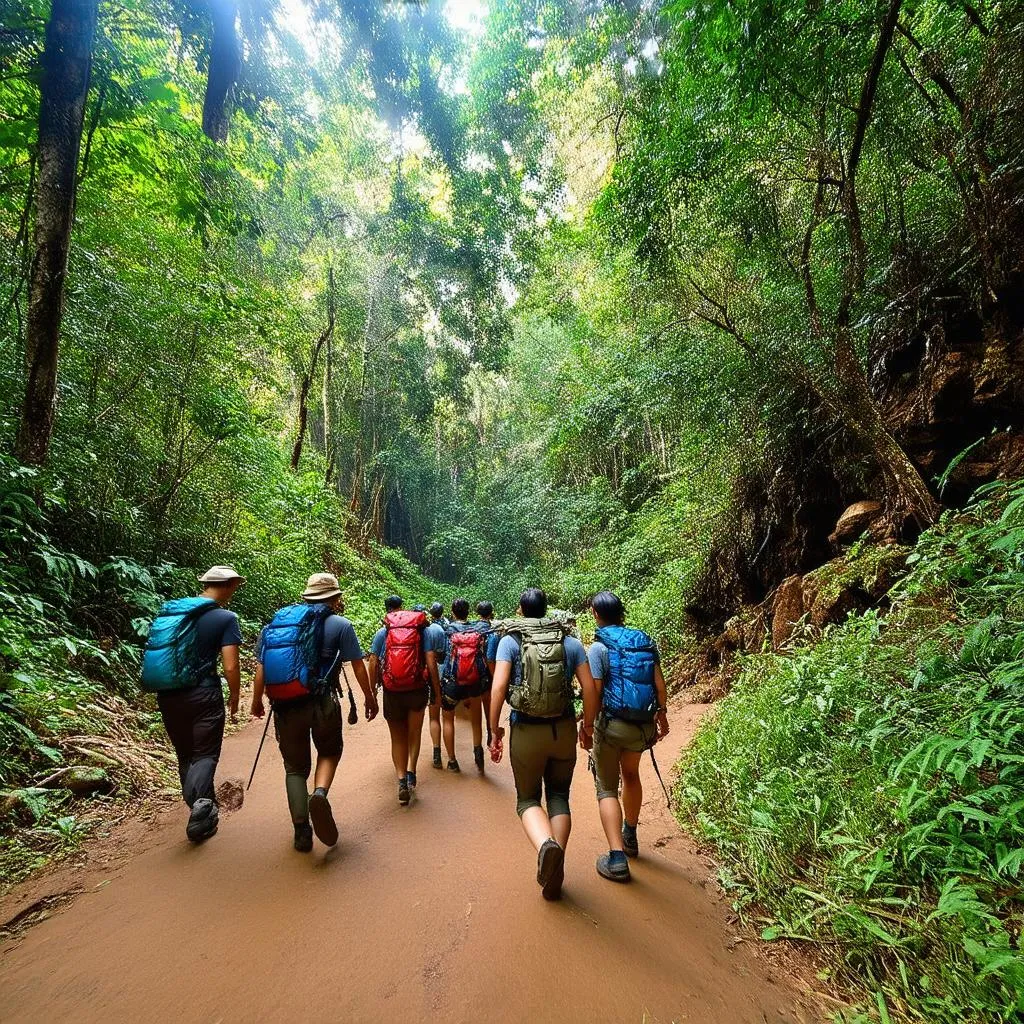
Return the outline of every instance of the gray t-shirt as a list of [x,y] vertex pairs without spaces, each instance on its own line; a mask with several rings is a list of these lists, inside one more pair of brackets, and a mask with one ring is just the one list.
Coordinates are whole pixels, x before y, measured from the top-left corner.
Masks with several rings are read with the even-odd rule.
[[242,645],[242,637],[237,615],[225,608],[217,607],[204,612],[196,622],[196,641],[201,665],[210,666],[210,672],[205,674],[198,686],[221,686],[217,668],[221,647]]
[[[607,646],[595,639],[588,649],[588,658],[590,669],[595,680],[604,680],[609,675],[609,659]],[[660,655],[656,645],[652,639],[654,646],[654,656],[655,664],[660,664]]]

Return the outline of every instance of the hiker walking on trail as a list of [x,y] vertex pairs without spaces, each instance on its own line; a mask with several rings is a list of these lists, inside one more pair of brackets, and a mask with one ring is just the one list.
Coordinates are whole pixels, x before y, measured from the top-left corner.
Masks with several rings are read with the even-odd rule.
[[155,692],[163,723],[176,752],[183,799],[191,810],[185,834],[195,844],[213,836],[218,828],[219,814],[214,785],[215,770],[220,756],[225,725],[225,705],[216,661],[220,658],[229,692],[229,709],[232,721],[237,721],[240,687],[239,647],[242,641],[237,615],[225,608],[245,579],[229,566],[215,566],[198,578],[204,587],[198,597],[165,602],[151,627],[142,663],[142,686],[149,692]]
[[[270,698],[276,735],[284,764],[287,800],[294,828],[294,848],[302,853],[312,851],[314,833],[327,847],[337,844],[338,832],[328,797],[343,751],[343,726],[338,680],[346,662],[363,692],[367,722],[376,717],[379,707],[365,668],[362,651],[351,622],[341,614],[344,610],[337,578],[326,572],[310,576],[300,602],[279,610],[260,635],[257,647],[258,660],[252,702],[252,716],[264,717],[264,693]],[[312,770],[310,739],[317,751],[313,794],[308,794],[308,780]]]
[[440,693],[438,659],[443,656],[443,635],[430,631],[424,609],[402,612],[402,598],[394,594],[386,599],[384,624],[373,637],[369,662],[369,675],[374,691],[380,682],[383,687],[383,713],[390,732],[392,758],[397,778],[399,803],[404,806],[409,804],[417,785],[417,765],[420,749],[424,713],[430,699],[439,705]]
[[[669,733],[666,687],[656,643],[644,631],[625,627],[625,609],[619,597],[608,590],[595,595],[590,604],[597,626],[596,637],[588,652],[589,665],[600,696],[600,708],[592,734],[594,775],[601,819],[610,850],[598,858],[596,868],[602,878],[625,883],[631,879],[627,857],[639,856],[637,829],[643,794],[639,770],[642,754]],[[619,799],[620,775],[622,782],[622,803]],[[587,733],[586,719],[580,730]]]
[[[531,587],[520,596],[519,617],[501,623],[491,701],[492,761],[502,760],[504,729],[498,725],[503,702],[507,699],[511,709],[509,750],[517,796],[517,810],[524,829],[538,854],[537,880],[545,900],[560,899],[563,880],[565,851],[571,830],[570,791],[576,760],[576,731],[572,684],[574,675],[582,690],[585,722],[592,723],[597,711],[597,694],[582,643],[566,633],[561,623],[545,617],[548,602],[543,590]],[[580,733],[580,743],[589,749],[589,735]],[[542,790],[547,802],[546,812],[541,804]]]
[[481,631],[486,633],[486,645],[485,658],[488,670],[488,677],[485,688],[481,696],[484,721],[487,730],[486,739],[487,747],[491,745],[492,735],[490,723],[491,690],[495,669],[497,648],[500,638],[499,634],[493,627],[494,611],[492,602],[483,600],[477,603],[476,608],[477,619],[476,624]]
[[[449,623],[444,614],[444,606],[439,602],[433,602],[430,607],[430,618],[426,632],[429,648],[437,653],[439,668],[443,661],[446,651],[446,641],[445,629]],[[442,732],[440,690],[436,696],[431,688],[428,703],[429,730],[432,743],[432,765],[435,769],[444,770],[441,752]],[[426,608],[422,605],[416,605],[413,610],[426,612]]]
[[488,636],[477,626],[468,621],[470,605],[466,598],[457,598],[452,604],[453,619],[446,630],[447,641],[446,654],[441,674],[444,743],[448,757],[448,771],[460,772],[455,747],[455,713],[461,703],[467,708],[472,730],[474,759],[478,773],[483,774],[485,769],[482,739],[481,698],[485,689],[489,689],[491,680],[486,658]]

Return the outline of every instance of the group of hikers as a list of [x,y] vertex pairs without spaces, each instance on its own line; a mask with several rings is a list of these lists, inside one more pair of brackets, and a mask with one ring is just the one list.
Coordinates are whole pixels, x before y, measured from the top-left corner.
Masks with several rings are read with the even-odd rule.
[[[485,773],[485,741],[494,764],[503,759],[506,730],[501,724],[503,706],[509,704],[509,754],[521,823],[537,854],[537,881],[546,900],[561,897],[565,852],[571,830],[570,793],[579,746],[589,753],[608,852],[597,859],[597,873],[614,882],[630,881],[629,858],[639,856],[637,829],[642,799],[640,757],[668,733],[667,693],[656,644],[644,631],[626,627],[623,603],[612,591],[600,591],[589,601],[597,630],[588,651],[565,620],[549,613],[545,591],[533,587],[522,592],[515,616],[495,623],[492,602],[479,601],[471,621],[469,600],[454,599],[449,620],[441,603],[407,609],[398,594],[386,598],[382,623],[366,657],[345,610],[338,578],[327,572],[311,575],[299,601],[278,611],[257,639],[251,715],[263,719],[268,701],[285,770],[285,786],[296,851],[311,852],[315,837],[330,848],[339,838],[328,796],[343,753],[342,676],[352,705],[348,721],[357,721],[350,681],[353,677],[362,693],[366,721],[372,721],[381,710],[377,695],[381,689],[400,806],[409,805],[415,792],[424,717],[428,717],[434,769],[460,772],[455,746],[455,718],[460,706],[469,714],[476,770]],[[154,694],[177,757],[183,798],[190,809],[186,835],[198,844],[217,833],[219,814],[214,778],[227,721],[218,662],[228,689],[228,713],[237,721],[241,689],[239,621],[227,606],[245,579],[229,566],[215,566],[199,577],[200,595],[166,602],[151,627],[142,663],[142,688]]]

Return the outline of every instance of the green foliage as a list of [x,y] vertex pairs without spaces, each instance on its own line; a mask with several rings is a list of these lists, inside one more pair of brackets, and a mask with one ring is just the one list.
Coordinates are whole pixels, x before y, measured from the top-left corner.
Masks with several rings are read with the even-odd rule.
[[771,915],[764,936],[815,940],[836,973],[859,989],[876,989],[893,1020],[1011,1022],[1023,1011],[1024,971],[1020,923],[1024,900],[1024,717],[1024,485],[990,487],[967,513],[948,517],[923,536],[910,558],[914,568],[892,595],[895,605],[885,620],[870,612],[827,630],[820,641],[789,656],[763,655],[746,659],[741,678],[684,757],[678,790],[685,820],[712,842],[724,860],[724,877],[743,913]]

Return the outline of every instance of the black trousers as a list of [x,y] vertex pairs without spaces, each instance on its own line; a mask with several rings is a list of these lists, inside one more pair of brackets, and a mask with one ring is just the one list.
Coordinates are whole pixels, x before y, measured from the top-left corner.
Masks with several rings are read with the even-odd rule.
[[220,685],[165,692],[158,694],[158,703],[166,730],[176,752],[183,798],[190,808],[200,798],[215,800],[214,775],[221,751],[225,724],[225,707]]

